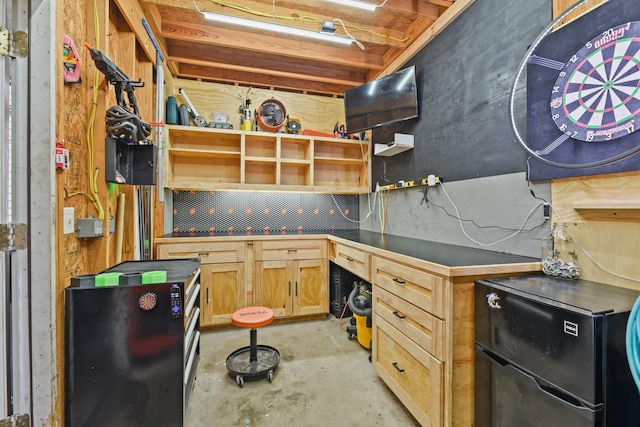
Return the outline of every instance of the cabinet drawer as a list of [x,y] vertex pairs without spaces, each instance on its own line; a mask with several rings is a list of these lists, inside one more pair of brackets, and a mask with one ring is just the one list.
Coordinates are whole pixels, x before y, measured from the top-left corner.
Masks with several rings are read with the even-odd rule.
[[400,332],[379,316],[375,314],[374,319],[373,353],[375,370],[417,420],[424,426],[442,426],[444,394],[442,390],[444,365]]
[[327,244],[326,240],[280,240],[276,241],[254,241],[254,256],[257,261],[292,260],[315,259],[327,258]]
[[335,258],[334,262],[344,268],[366,281],[371,281],[370,270],[370,265],[371,255],[364,251],[348,246],[337,243],[335,246]]
[[445,322],[419,308],[397,296],[377,286],[373,286],[373,301],[374,313],[378,316],[384,319],[391,325],[401,332],[438,359],[444,361],[444,330]]
[[204,243],[159,244],[157,247],[157,258],[200,258],[202,264],[219,263],[244,262],[245,258],[245,243],[241,242],[207,242]]
[[445,299],[447,284],[445,279],[423,271],[382,258],[374,257],[373,262],[373,282],[380,287],[410,302],[415,305],[440,318],[445,318]]

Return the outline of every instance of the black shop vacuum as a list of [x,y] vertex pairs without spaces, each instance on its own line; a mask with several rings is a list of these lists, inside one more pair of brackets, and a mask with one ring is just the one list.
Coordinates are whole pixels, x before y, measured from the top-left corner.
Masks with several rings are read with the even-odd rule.
[[354,281],[354,286],[348,298],[348,305],[353,314],[352,324],[346,328],[349,335],[349,339],[356,337],[361,346],[371,351],[372,339],[372,289],[371,284],[365,281]]

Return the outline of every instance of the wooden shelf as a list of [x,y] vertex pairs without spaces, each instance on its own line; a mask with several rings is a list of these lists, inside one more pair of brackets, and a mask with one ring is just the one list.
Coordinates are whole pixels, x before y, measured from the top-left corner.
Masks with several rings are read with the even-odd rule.
[[241,153],[239,152],[220,151],[214,150],[203,150],[199,149],[195,150],[183,149],[176,148],[171,150],[170,152],[172,156],[193,157],[200,157],[223,158],[240,158]]
[[272,133],[175,126],[167,126],[168,139],[165,160],[165,186],[172,189],[215,190],[236,190],[240,189],[265,191],[328,192],[355,194],[363,194],[369,191],[369,165],[370,147],[368,141]]
[[363,160],[361,159],[351,159],[337,158],[319,157],[315,157],[314,160],[317,163],[330,163],[335,164],[354,165],[363,164]]
[[640,203],[581,203],[579,204],[572,204],[571,207],[576,210],[581,217],[585,220],[596,221],[619,221],[636,222],[640,221]]

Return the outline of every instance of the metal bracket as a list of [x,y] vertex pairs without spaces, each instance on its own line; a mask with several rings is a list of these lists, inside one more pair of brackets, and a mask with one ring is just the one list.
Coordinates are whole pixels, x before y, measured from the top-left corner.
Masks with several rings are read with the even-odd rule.
[[[27,249],[27,228],[26,224],[0,224],[0,251],[10,251],[23,249]],[[4,427],[1,423],[0,427]]]
[[13,415],[7,418],[0,420],[0,427],[30,427],[30,416],[27,414],[23,415]]
[[26,32],[22,31],[15,31],[5,28],[0,28],[0,55],[24,58],[28,55],[28,36]]

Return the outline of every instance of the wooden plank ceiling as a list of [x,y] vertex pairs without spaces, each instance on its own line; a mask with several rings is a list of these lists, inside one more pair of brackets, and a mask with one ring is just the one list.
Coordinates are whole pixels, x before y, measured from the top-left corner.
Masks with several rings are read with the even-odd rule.
[[[323,0],[239,0],[235,1],[201,0],[139,0],[146,18],[167,56],[168,67],[175,77],[332,96],[342,96],[345,89],[356,86],[399,69],[401,65],[465,10],[475,0],[386,0],[375,0],[382,6],[371,12]],[[270,22],[319,32],[323,20],[335,21],[337,35],[346,36],[345,28],[365,49],[354,43],[346,47],[338,44],[208,21],[202,16],[204,11]]]

